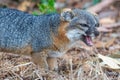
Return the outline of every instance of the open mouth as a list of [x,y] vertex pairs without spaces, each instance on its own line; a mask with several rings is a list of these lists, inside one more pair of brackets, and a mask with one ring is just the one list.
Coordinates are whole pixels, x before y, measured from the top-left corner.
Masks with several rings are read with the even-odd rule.
[[83,41],[89,46],[93,46],[93,44],[91,36],[83,36]]

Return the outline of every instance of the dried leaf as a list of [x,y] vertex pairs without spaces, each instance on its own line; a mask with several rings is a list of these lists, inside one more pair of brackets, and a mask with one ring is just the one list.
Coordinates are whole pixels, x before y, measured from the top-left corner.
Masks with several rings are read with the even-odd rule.
[[[103,67],[108,67],[109,68],[116,69],[120,69],[120,62],[113,58],[106,56],[104,56],[100,54],[98,54],[98,58],[99,58],[103,61],[102,64]],[[106,66],[106,65],[107,65],[108,66]]]
[[101,41],[96,41],[95,43],[95,47],[98,48],[100,48],[105,47],[105,43]]
[[109,29],[105,27],[103,27],[102,26],[98,28],[98,31],[103,32],[111,32],[112,30],[113,29]]
[[120,59],[120,51],[116,51],[118,52],[114,52],[114,54],[109,55],[110,57]]
[[31,4],[31,2],[27,1],[23,1],[18,7],[17,9],[22,11],[26,11],[28,6],[32,5]]
[[109,40],[105,45],[106,48],[110,47],[113,43],[114,43],[115,39],[114,37],[113,39]]
[[115,23],[115,19],[112,19],[108,17],[106,18],[100,19],[100,23],[103,24],[111,24]]

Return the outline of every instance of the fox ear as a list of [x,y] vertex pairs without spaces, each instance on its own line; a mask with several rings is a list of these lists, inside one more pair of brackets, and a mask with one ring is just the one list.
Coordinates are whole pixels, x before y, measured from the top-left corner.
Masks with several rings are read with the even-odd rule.
[[70,9],[64,9],[61,14],[61,17],[60,17],[62,21],[66,21],[70,22],[74,16],[74,14],[72,10]]

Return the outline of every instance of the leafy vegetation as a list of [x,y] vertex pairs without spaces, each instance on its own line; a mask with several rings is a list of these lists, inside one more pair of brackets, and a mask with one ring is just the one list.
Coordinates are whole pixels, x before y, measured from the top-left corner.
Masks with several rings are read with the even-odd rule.
[[[53,0],[42,0],[41,3],[38,4],[38,8],[41,14],[44,14],[49,13],[56,12],[56,9],[54,7],[55,1]],[[39,14],[37,12],[33,12],[34,16],[35,15]]]
[[99,4],[98,3],[102,1],[100,0],[94,0],[92,1],[93,5]]

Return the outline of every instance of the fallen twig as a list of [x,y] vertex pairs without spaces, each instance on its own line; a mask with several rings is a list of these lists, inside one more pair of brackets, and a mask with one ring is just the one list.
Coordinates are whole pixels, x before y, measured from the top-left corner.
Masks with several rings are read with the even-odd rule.
[[107,7],[111,4],[115,2],[116,1],[118,0],[103,0],[103,1],[92,7],[88,8],[89,11],[96,12],[96,13],[101,11],[103,9]]
[[120,27],[120,22],[116,22],[118,23],[108,24],[110,25],[103,25],[107,28],[109,28]]
[[102,25],[102,26],[98,28],[98,31],[103,32],[110,32],[114,29],[112,28],[119,27],[120,27],[120,22],[115,23],[106,25]]

